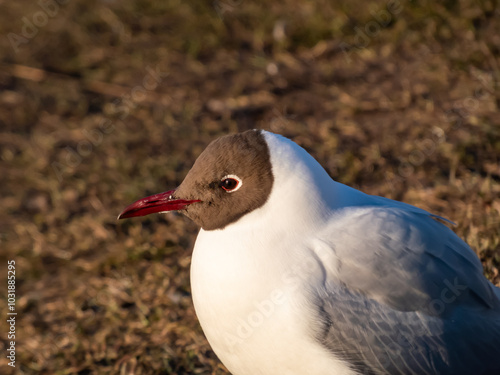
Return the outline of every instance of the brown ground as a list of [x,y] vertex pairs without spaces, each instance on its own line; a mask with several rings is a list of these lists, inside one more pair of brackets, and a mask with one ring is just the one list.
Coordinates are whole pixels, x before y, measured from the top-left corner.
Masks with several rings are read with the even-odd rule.
[[[290,137],[313,154],[335,179],[368,192],[408,202],[458,222],[454,230],[471,245],[483,261],[486,276],[500,286],[500,114],[500,26],[498,1],[423,2],[397,1],[322,1],[289,0],[281,2],[226,0],[186,2],[182,1],[72,1],[44,11],[35,1],[3,2],[0,18],[0,176],[1,299],[6,300],[7,260],[15,259],[17,282],[16,369],[23,374],[227,374],[209,347],[196,320],[190,297],[189,276],[190,255],[197,228],[182,216],[166,215],[116,222],[116,216],[125,205],[142,196],[177,186],[203,147],[218,135],[261,127]],[[0,374],[15,373],[7,364],[7,305],[0,304]],[[26,23],[37,22],[38,30]]]

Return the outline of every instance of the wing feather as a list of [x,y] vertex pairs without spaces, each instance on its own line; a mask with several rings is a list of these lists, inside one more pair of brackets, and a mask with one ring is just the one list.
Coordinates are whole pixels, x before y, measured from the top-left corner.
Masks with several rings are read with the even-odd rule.
[[322,344],[337,355],[344,358],[363,374],[450,374],[457,375],[476,374],[491,375],[500,373],[500,292],[483,276],[481,263],[471,248],[443,224],[433,219],[431,215],[420,209],[408,209],[404,206],[343,208],[312,241],[310,246],[325,269],[313,303],[317,307],[318,321],[322,321],[322,329],[313,333]]
[[[448,312],[457,306],[469,305],[476,308],[480,302],[484,307],[500,309],[500,302],[494,291],[495,287],[484,277],[481,263],[471,248],[443,224],[433,219],[429,214],[418,212],[407,211],[397,207],[365,207],[345,209],[318,235],[326,247],[334,251],[330,254],[336,260],[324,264],[330,277],[337,279],[349,287],[399,310],[406,311],[420,311],[431,314]],[[436,311],[436,300],[446,304],[445,312]]]

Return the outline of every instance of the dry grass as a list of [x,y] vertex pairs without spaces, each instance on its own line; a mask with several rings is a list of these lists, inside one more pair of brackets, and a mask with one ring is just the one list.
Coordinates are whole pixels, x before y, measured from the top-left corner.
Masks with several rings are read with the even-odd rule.
[[[168,215],[116,222],[116,216],[124,206],[139,197],[177,186],[207,142],[224,133],[261,127],[291,137],[313,154],[335,179],[365,191],[412,203],[458,222],[454,230],[472,246],[483,261],[486,275],[499,286],[500,248],[500,90],[500,30],[498,1],[416,2],[401,1],[399,10],[380,31],[372,22],[388,2],[344,1],[334,5],[326,1],[286,1],[278,3],[240,1],[186,2],[127,1],[72,1],[62,6],[16,53],[5,36],[12,32],[21,35],[24,16],[30,19],[41,8],[33,2],[7,2],[0,17],[1,45],[0,94],[0,202],[1,284],[6,285],[6,260],[15,259],[17,267],[17,371],[24,374],[226,374],[207,343],[198,324],[190,300],[189,274],[190,254],[197,228],[181,216]],[[0,352],[7,350],[5,318],[0,319]],[[4,355],[0,356],[0,374],[13,374]],[[374,36],[363,39],[355,33],[368,27]],[[6,317],[6,305],[1,304],[0,315]],[[5,301],[6,287],[2,287],[0,295]]]

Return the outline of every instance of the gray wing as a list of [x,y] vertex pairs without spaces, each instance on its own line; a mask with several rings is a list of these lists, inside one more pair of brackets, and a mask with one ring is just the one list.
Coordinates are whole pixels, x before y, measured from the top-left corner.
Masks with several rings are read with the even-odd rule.
[[323,329],[317,333],[318,339],[332,351],[348,360],[365,374],[500,374],[500,292],[482,275],[482,266],[474,252],[447,227],[431,218],[428,213],[410,211],[397,207],[361,207],[346,209],[337,216],[319,236],[312,246],[316,255],[324,266],[325,276],[323,284],[316,292],[316,303],[319,318],[323,323]]

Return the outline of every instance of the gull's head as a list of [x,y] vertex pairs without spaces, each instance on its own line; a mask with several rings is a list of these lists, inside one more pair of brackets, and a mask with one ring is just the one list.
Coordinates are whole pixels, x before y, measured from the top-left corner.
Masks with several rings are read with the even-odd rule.
[[126,207],[120,215],[119,219],[171,211],[180,211],[204,229],[209,230],[221,229],[238,220],[246,214],[264,205],[270,196],[274,182],[269,147],[263,131],[257,130],[252,130],[241,133],[222,137],[214,141],[202,152],[181,184],[177,189],[153,195],[139,200]]

